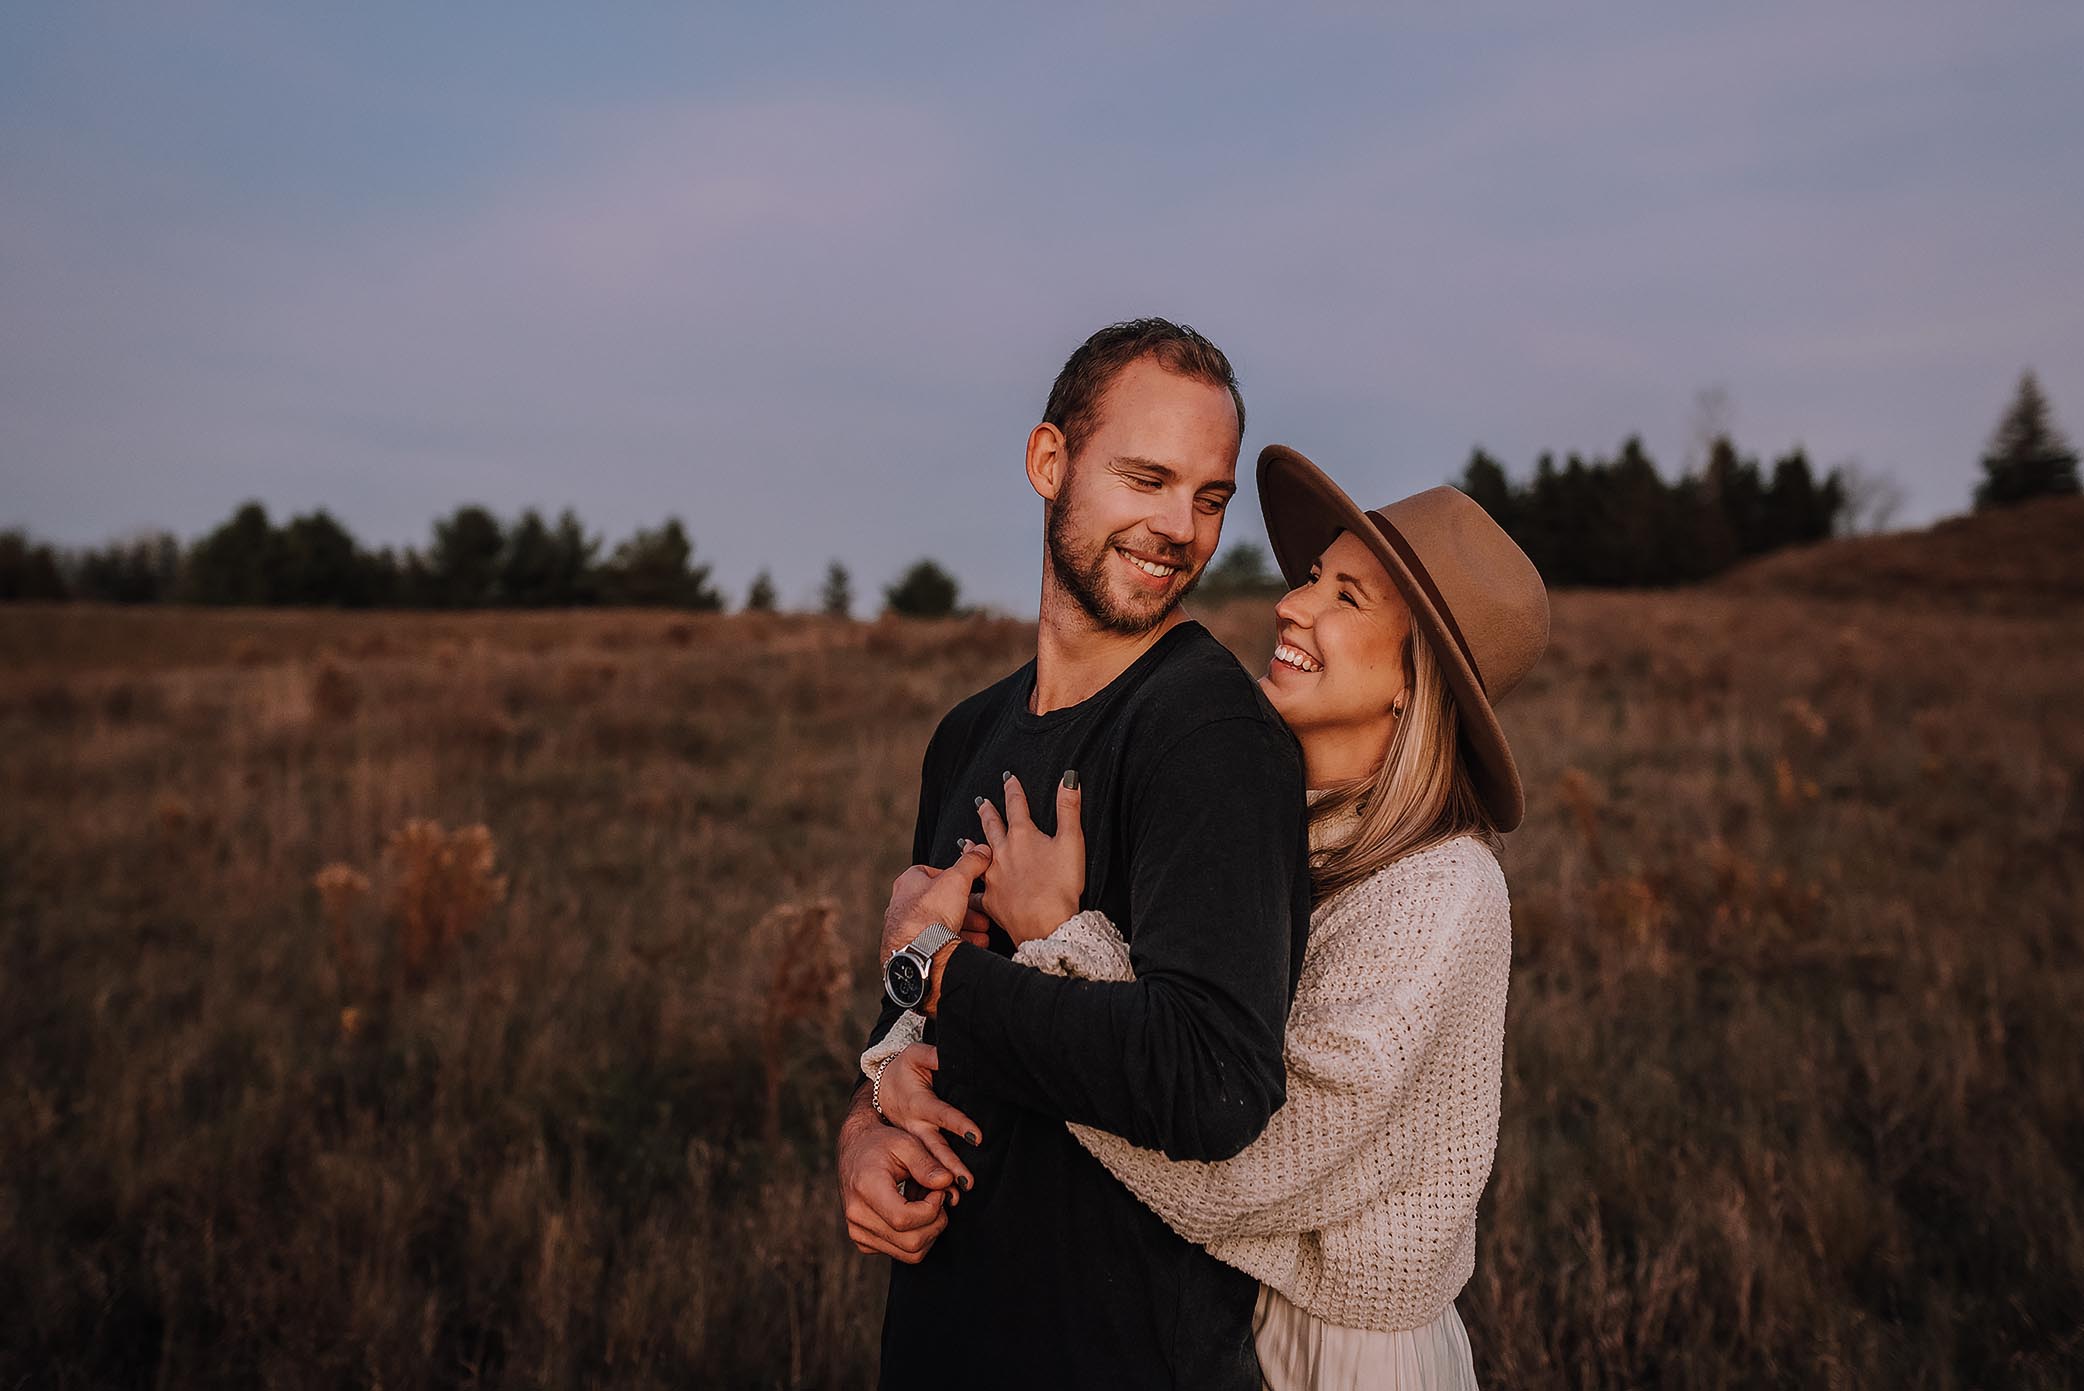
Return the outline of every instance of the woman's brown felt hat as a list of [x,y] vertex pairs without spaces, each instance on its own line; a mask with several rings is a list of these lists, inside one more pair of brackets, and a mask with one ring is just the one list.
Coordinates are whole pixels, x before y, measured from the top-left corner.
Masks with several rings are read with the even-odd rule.
[[1533,563],[1479,504],[1454,487],[1439,486],[1364,513],[1316,464],[1290,448],[1272,444],[1258,455],[1257,484],[1262,510],[1279,569],[1291,587],[1304,581],[1312,564],[1341,531],[1350,531],[1369,545],[1397,585],[1418,629],[1431,644],[1459,708],[1461,732],[1477,791],[1500,831],[1514,830],[1525,814],[1524,792],[1516,765],[1493,707],[1522,680],[1548,644],[1549,608],[1545,587]]

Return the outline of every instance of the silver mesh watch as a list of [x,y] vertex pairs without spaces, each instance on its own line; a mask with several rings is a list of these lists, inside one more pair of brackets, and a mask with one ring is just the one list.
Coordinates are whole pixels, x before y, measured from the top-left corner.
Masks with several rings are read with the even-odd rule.
[[943,924],[937,922],[929,925],[911,942],[896,950],[886,962],[883,973],[886,996],[902,1009],[916,1009],[926,996],[933,955],[949,942],[956,940],[958,935]]

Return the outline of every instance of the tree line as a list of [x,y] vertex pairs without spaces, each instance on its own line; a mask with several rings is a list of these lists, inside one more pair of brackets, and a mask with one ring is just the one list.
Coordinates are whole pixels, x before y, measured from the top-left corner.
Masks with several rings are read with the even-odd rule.
[[[189,545],[161,531],[89,548],[68,551],[36,540],[20,529],[0,532],[0,599],[86,600],[119,603],[183,602],[216,605],[286,605],[361,608],[556,608],[604,605],[654,606],[720,612],[727,604],[679,517],[636,531],[610,549],[567,508],[553,522],[531,508],[509,523],[482,506],[464,505],[435,523],[426,548],[366,548],[324,508],[276,524],[258,501],[240,505],[228,519]],[[931,560],[920,560],[884,590],[885,605],[901,615],[940,616],[958,611],[959,585]],[[851,617],[855,594],[850,573],[835,559],[827,569],[817,600],[823,613]],[[772,576],[763,569],[750,585],[742,607],[749,611],[774,611],[780,600]]]
[[[1667,483],[1636,437],[1627,439],[1612,459],[1540,456],[1530,477],[1516,482],[1481,448],[1475,450],[1456,483],[1509,532],[1552,585],[1669,585],[1705,579],[1742,560],[1784,547],[1817,542],[1854,527],[1863,507],[1884,513],[1894,507],[1893,485],[1845,466],[1819,474],[1799,446],[1764,467],[1758,459],[1743,457],[1726,433],[1714,436],[1702,467]],[[2078,455],[2056,426],[2049,403],[2032,372],[2025,372],[1984,454],[1973,500],[1978,511],[2079,491]]]
[[1496,459],[1478,448],[1456,482],[1516,540],[1551,585],[1664,586],[1706,579],[1745,558],[1830,537],[1844,518],[1849,493],[1839,470],[1819,478],[1802,449],[1783,455],[1767,472],[1757,459],[1741,457],[1726,436],[1713,441],[1704,469],[1667,483],[1638,439],[1631,436],[1612,459],[1569,456],[1560,467],[1550,453],[1541,454],[1530,477],[1515,483]]
[[[716,611],[727,604],[677,516],[606,549],[569,508],[551,522],[533,509],[506,523],[482,506],[466,505],[435,523],[426,548],[365,548],[323,508],[276,525],[259,502],[248,502],[192,545],[162,532],[72,552],[38,542],[20,530],[0,532],[0,598],[369,607],[451,608],[646,605]],[[1455,481],[1514,537],[1552,585],[1669,585],[1705,579],[1750,556],[1828,538],[1862,519],[1878,524],[1894,504],[1893,485],[1845,466],[1819,474],[1799,446],[1766,465],[1741,455],[1726,433],[1714,436],[1702,466],[1668,482],[1635,436],[1611,458],[1540,455],[1530,476],[1518,481],[1479,446]],[[2079,456],[2055,424],[2051,406],[2031,371],[2024,374],[1982,458],[1973,504],[1980,510],[2079,491]],[[920,559],[882,591],[887,611],[928,618],[961,612],[957,580],[931,559]],[[1260,546],[1239,542],[1210,565],[1199,590],[1206,598],[1277,594],[1283,587]],[[835,559],[824,577],[816,606],[829,615],[851,617],[855,594],[850,573]],[[772,577],[763,569],[744,596],[743,609],[771,612],[779,601]]]

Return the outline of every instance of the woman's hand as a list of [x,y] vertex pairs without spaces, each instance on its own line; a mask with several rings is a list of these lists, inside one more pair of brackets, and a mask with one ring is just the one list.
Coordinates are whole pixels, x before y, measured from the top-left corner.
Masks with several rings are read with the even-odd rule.
[[936,1047],[922,1043],[910,1045],[884,1065],[878,1088],[880,1110],[887,1121],[917,1138],[942,1165],[955,1175],[958,1189],[967,1192],[973,1184],[973,1176],[944,1138],[943,1131],[961,1135],[973,1146],[981,1142],[981,1131],[963,1112],[938,1098],[933,1089],[933,1076],[939,1064]]
[[1026,796],[1018,779],[1008,773],[1004,783],[1006,807],[1003,819],[987,798],[977,810],[991,852],[981,907],[1017,944],[1048,936],[1057,926],[1077,914],[1085,879],[1086,856],[1081,821],[1081,794],[1075,773],[1067,772],[1057,787],[1056,836],[1040,833],[1029,813]]

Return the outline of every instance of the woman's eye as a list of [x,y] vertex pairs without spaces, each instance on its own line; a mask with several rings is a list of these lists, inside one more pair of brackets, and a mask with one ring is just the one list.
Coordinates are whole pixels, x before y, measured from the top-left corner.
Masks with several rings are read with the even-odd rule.
[[1357,608],[1357,602],[1350,593],[1341,591],[1339,595],[1339,599],[1344,602]]

